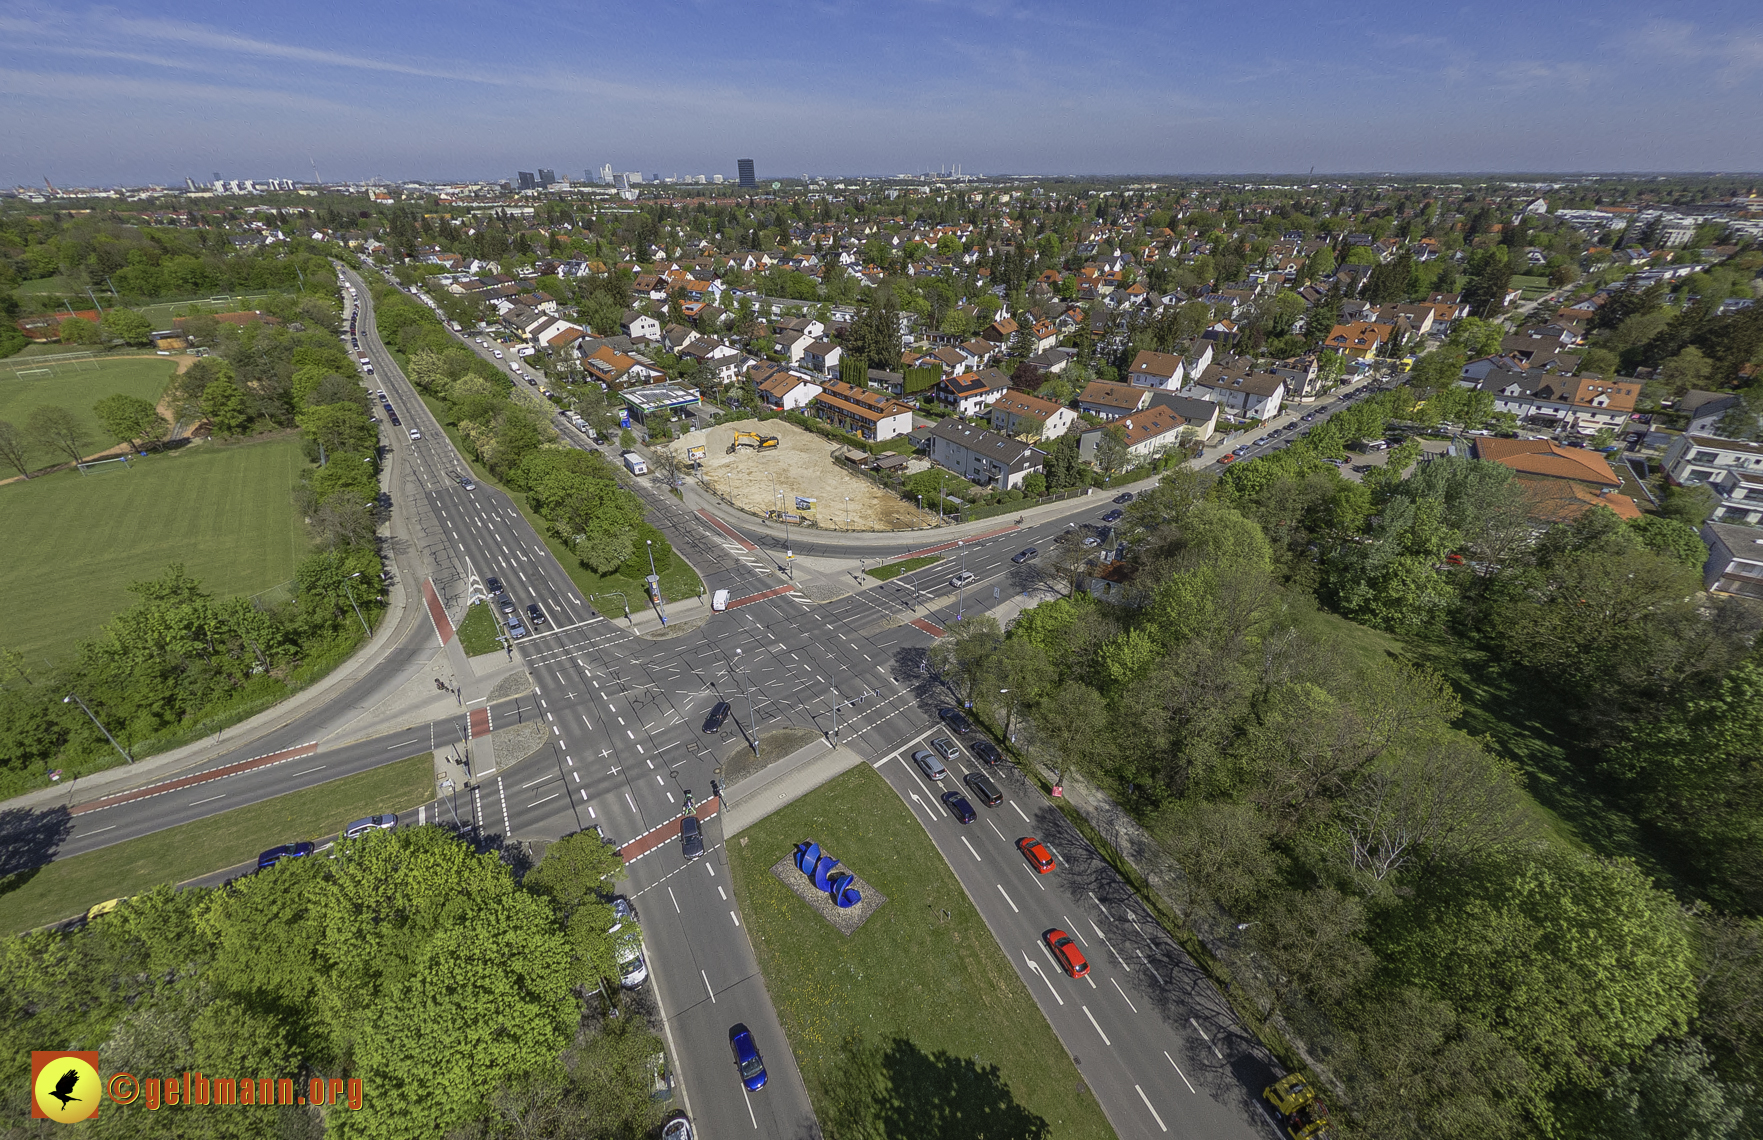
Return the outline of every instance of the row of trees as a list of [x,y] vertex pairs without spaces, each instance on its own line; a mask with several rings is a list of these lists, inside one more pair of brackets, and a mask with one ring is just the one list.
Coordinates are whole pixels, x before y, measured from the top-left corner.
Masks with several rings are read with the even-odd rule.
[[29,1050],[46,1039],[100,1052],[104,1071],[170,1077],[192,1070],[213,1079],[291,1077],[302,1091],[310,1077],[361,1080],[361,1109],[290,1106],[187,1111],[105,1106],[90,1127],[101,1137],[183,1136],[232,1140],[261,1137],[570,1136],[595,1140],[643,1136],[659,1124],[658,1108],[648,1097],[649,1063],[662,1044],[639,1017],[601,1019],[598,999],[584,1018],[585,999],[604,978],[615,978],[608,889],[621,867],[616,851],[588,832],[556,842],[523,878],[499,857],[431,825],[340,842],[329,857],[295,860],[219,889],[178,891],[163,885],[73,933],[42,931],[0,941],[0,1031],[9,1039],[7,1108],[26,1118]]
[[[1261,1010],[1328,1037],[1334,1074],[1346,1083],[1353,1135],[1651,1136],[1664,1118],[1695,1136],[1738,1136],[1763,1062],[1753,1011],[1763,990],[1763,926],[1755,758],[1763,753],[1756,607],[1698,595],[1701,544],[1688,525],[1657,517],[1626,524],[1602,508],[1538,536],[1509,469],[1468,459],[1436,459],[1410,476],[1357,485],[1302,450],[1272,462],[1256,460],[1218,480],[1180,469],[1127,509],[1132,580],[1125,605],[1100,605],[1081,593],[1025,612],[1005,636],[986,618],[960,622],[932,653],[941,675],[1051,764],[1077,768],[1100,782],[1177,856],[1198,892],[1193,904],[1223,908],[1268,970],[1250,989]],[[1540,824],[1522,789],[1530,772],[1604,801],[1598,812],[1548,801],[1571,818],[1626,818],[1617,833],[1646,835],[1638,845],[1585,835],[1595,852],[1566,845]],[[1405,638],[1400,655],[1364,652],[1363,635],[1316,608],[1316,601]],[[1538,720],[1561,747],[1513,730]],[[1564,768],[1547,769],[1537,748],[1564,756]],[[1451,668],[1456,686],[1421,661]]]

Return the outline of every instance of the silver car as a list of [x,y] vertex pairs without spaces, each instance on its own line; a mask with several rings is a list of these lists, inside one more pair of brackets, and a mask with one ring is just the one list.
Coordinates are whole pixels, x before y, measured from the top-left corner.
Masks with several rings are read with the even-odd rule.
[[386,813],[363,818],[350,824],[344,834],[346,839],[353,839],[377,830],[391,830],[397,826],[398,818],[396,814]]
[[951,738],[944,737],[940,738],[933,738],[930,742],[931,746],[938,752],[945,761],[955,762],[962,754],[959,747]]
[[947,774],[946,768],[936,756],[929,752],[922,750],[917,750],[912,755],[912,759],[930,780],[936,781],[944,779]]

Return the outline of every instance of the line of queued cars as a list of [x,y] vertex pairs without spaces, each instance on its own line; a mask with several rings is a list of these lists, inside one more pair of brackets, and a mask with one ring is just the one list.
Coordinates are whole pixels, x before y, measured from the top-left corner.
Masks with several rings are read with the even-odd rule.
[[[491,576],[485,580],[485,586],[504,618],[510,637],[517,638],[528,636],[529,631],[520,614],[520,608],[508,593],[499,578]],[[536,602],[525,606],[526,619],[535,629],[547,623],[548,619],[542,607]]]

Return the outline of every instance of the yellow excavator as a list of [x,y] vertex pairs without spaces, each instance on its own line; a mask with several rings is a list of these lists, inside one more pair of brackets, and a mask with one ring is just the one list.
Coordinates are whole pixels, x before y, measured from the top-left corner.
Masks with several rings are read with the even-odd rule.
[[733,440],[727,449],[727,454],[734,454],[739,447],[746,446],[762,451],[776,449],[779,443],[778,437],[761,435],[755,432],[737,431]]
[[1302,1073],[1291,1073],[1263,1091],[1264,1097],[1272,1106],[1278,1118],[1281,1131],[1292,1140],[1329,1140],[1329,1116],[1327,1107],[1318,1097],[1314,1088]]

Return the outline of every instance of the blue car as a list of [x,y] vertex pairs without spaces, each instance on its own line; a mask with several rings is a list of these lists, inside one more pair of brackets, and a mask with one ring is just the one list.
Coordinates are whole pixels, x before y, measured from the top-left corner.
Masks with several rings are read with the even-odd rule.
[[767,1075],[763,1061],[750,1032],[744,1024],[737,1023],[730,1031],[731,1048],[742,1079],[743,1087],[749,1091],[758,1091],[766,1085]]
[[282,860],[310,856],[314,850],[314,843],[302,841],[294,843],[285,844],[272,848],[261,853],[258,860],[258,870],[262,871],[272,867]]

